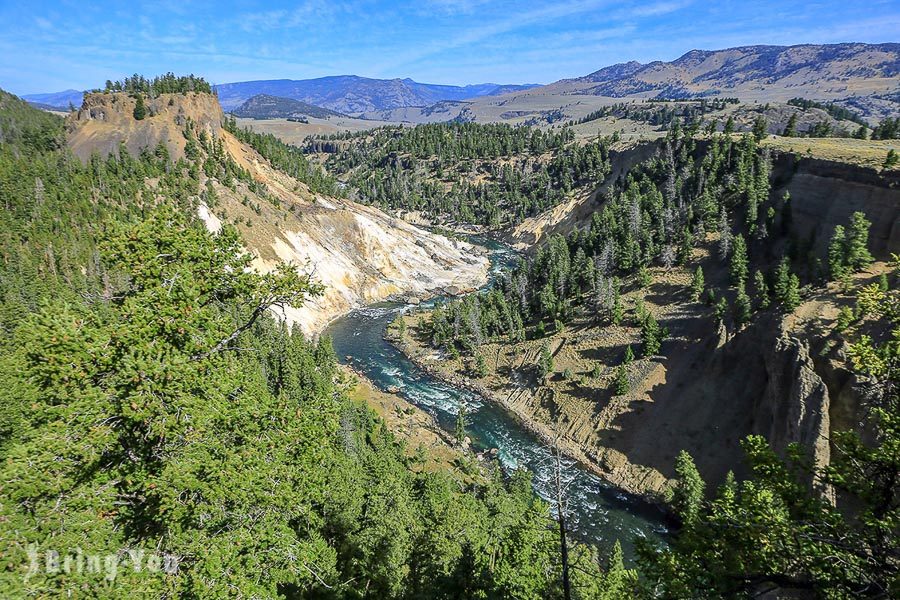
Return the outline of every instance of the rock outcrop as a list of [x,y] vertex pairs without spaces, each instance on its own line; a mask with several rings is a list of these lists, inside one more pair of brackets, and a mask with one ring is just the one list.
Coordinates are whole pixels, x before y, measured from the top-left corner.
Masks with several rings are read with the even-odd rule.
[[195,130],[203,130],[211,139],[221,136],[224,114],[215,97],[209,94],[189,92],[184,94],[162,94],[154,98],[145,97],[146,117],[140,121],[134,118],[135,98],[125,93],[98,93],[86,94],[81,108],[67,117],[68,145],[79,158],[86,161],[93,152],[103,156],[119,152],[122,145],[134,156],[145,149],[153,150],[161,143],[165,144],[173,160],[183,158],[186,141],[182,131],[191,122]]
[[753,412],[754,418],[753,431],[766,437],[775,450],[783,453],[791,443],[795,443],[807,449],[814,464],[822,467],[830,462],[829,436],[830,430],[830,401],[828,389],[812,361],[808,342],[788,335],[782,335],[764,356],[767,384]]

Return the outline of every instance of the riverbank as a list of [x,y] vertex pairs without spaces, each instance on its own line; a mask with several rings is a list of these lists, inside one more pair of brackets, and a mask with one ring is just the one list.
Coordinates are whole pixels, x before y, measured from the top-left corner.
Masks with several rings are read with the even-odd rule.
[[424,467],[429,473],[447,470],[458,472],[465,456],[454,444],[452,437],[439,426],[431,415],[395,394],[379,390],[364,374],[348,365],[339,365],[343,375],[342,383],[350,399],[366,404],[384,421],[388,428],[405,447],[407,455],[411,457],[418,455],[424,459]]
[[469,446],[461,447],[451,433],[442,428],[431,414],[408,401],[398,394],[380,390],[366,375],[348,365],[338,364],[343,374],[342,381],[349,399],[363,403],[373,410],[402,445],[407,456],[420,462],[422,470],[432,473],[450,473],[463,485],[484,483],[488,465],[497,457],[495,452],[476,452]]
[[[427,345],[417,327],[420,314],[400,316],[406,321],[407,333],[401,342],[396,335],[385,334],[385,340],[421,369],[429,375],[454,387],[465,389],[503,408],[521,427],[537,437],[547,447],[558,446],[563,453],[579,463],[587,470],[624,492],[666,511],[665,495],[671,484],[670,480],[655,470],[630,463],[624,454],[608,447],[603,454],[589,452],[581,445],[551,425],[552,418],[536,419],[533,412],[527,410],[528,402],[518,401],[520,396],[533,393],[527,384],[508,394],[460,373],[453,361]],[[552,398],[538,400],[543,405],[554,402]]]

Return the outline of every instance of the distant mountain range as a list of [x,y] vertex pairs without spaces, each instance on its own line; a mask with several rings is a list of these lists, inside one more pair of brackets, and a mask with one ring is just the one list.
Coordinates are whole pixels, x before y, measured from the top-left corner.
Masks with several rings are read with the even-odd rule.
[[341,113],[307,103],[296,100],[264,94],[259,94],[250,98],[231,112],[238,117],[258,119],[288,118],[297,117],[313,117],[317,118],[340,117],[346,116]]
[[68,110],[70,103],[77,108],[81,106],[83,101],[84,92],[71,89],[59,92],[32,94],[20,96],[22,99],[39,108],[44,109]]
[[356,114],[373,111],[415,106],[427,106],[445,100],[461,100],[530,89],[537,85],[503,85],[490,83],[461,86],[440,85],[419,83],[409,79],[372,79],[356,76],[334,76],[305,80],[272,80],[254,81],[217,85],[216,89],[223,109],[228,110],[234,109],[251,97],[261,94],[297,100],[346,114]]
[[547,87],[555,89],[567,87],[574,93],[620,98],[635,96],[670,98],[692,98],[710,96],[734,96],[746,99],[784,100],[797,96],[819,99],[834,99],[897,91],[900,87],[900,43],[873,44],[846,43],[842,44],[783,46],[746,46],[713,51],[693,50],[670,62],[655,61],[647,64],[632,61],[606,67],[583,77],[558,82]]
[[[744,101],[785,101],[793,97],[847,101],[863,113],[886,115],[892,113],[893,99],[900,90],[900,43],[873,44],[844,43],[823,45],[774,46],[748,46],[709,51],[693,50],[670,62],[656,61],[646,64],[633,61],[609,66],[579,78],[563,80],[546,86],[485,84],[458,86],[424,84],[408,79],[373,79],[350,75],[301,80],[267,80],[230,83],[216,86],[221,106],[227,111],[235,110],[253,97],[261,95],[292,100],[346,114],[417,111],[441,102],[476,101],[472,109],[478,113],[478,105],[493,103],[484,97],[516,93],[525,99],[546,96],[582,95],[617,98],[662,98],[737,97]],[[69,103],[80,106],[82,94],[74,89],[52,94],[35,94],[23,96],[28,102],[65,109]],[[513,106],[507,96],[502,102],[507,114]]]

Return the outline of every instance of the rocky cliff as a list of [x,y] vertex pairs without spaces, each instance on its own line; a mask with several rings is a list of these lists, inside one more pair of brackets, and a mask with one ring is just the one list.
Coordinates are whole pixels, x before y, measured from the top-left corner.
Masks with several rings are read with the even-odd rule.
[[204,203],[197,199],[198,215],[212,231],[227,223],[238,227],[248,249],[256,256],[255,266],[264,272],[284,261],[311,272],[327,288],[322,296],[299,307],[286,308],[282,316],[311,336],[320,332],[330,320],[357,306],[386,299],[394,294],[425,296],[450,287],[463,290],[479,287],[487,278],[488,260],[471,245],[434,234],[393,218],[376,209],[345,200],[312,193],[305,184],[273,168],[261,155],[222,128],[223,113],[215,97],[207,94],[165,94],[147,101],[147,117],[139,121],[133,118],[134,99],[124,94],[88,94],[81,109],[68,118],[69,145],[82,160],[96,152],[102,155],[118,152],[121,146],[133,154],[164,143],[173,159],[184,157],[185,142],[184,127],[190,127],[194,134],[220,140],[227,156],[250,174],[254,184],[239,180],[229,185],[201,173],[201,187],[213,190],[213,200]]

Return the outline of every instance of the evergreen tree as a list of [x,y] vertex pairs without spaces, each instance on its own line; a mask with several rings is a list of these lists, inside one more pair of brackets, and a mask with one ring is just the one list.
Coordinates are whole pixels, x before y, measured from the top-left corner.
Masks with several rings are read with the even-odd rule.
[[775,299],[781,304],[784,304],[785,300],[788,296],[790,284],[790,264],[787,257],[783,257],[779,263],[773,278],[773,291]]
[[739,326],[748,323],[751,317],[752,309],[750,299],[745,290],[745,284],[742,282],[738,284],[736,298],[733,306],[735,323]]
[[767,119],[761,115],[755,119],[752,130],[753,135],[754,139],[758,142],[762,141],[767,135],[768,123]]
[[137,94],[135,100],[135,106],[133,110],[133,115],[134,119],[139,120],[143,120],[147,115],[147,111],[146,106],[144,100],[143,94]]
[[724,323],[725,316],[728,311],[728,302],[724,296],[720,296],[716,302],[715,307],[715,313],[717,321],[721,324]]
[[691,288],[691,300],[696,303],[700,298],[702,296],[705,285],[704,275],[702,267],[699,264],[692,277]]
[[783,303],[785,310],[790,312],[796,309],[801,304],[800,291],[800,284],[798,276],[795,274],[791,274],[789,280],[787,291]]
[[643,356],[654,356],[659,354],[661,347],[662,338],[664,337],[663,331],[656,320],[653,315],[648,313],[642,324],[642,329],[641,333],[643,346]]
[[669,495],[669,501],[683,524],[694,524],[700,516],[705,490],[705,484],[700,475],[691,456],[683,450],[677,455],[675,463],[676,482]]
[[864,213],[858,211],[853,213],[847,236],[846,264],[853,269],[858,271],[870,264],[874,259],[868,249],[868,238],[871,222],[867,220]]
[[475,356],[475,374],[479,377],[483,377],[487,376],[488,372],[488,368],[487,363],[483,354],[477,353]]
[[544,343],[541,348],[537,368],[538,375],[541,381],[545,381],[548,376],[554,371],[554,362],[548,343]]
[[625,362],[617,366],[614,387],[614,395],[620,396],[627,394],[630,390],[630,384],[628,372],[628,366]]
[[730,114],[727,119],[723,129],[723,133],[726,137],[730,136],[734,133],[735,129],[735,125],[734,120]]
[[460,402],[458,409],[455,425],[455,431],[454,433],[457,444],[461,446],[464,445],[467,436],[466,432],[467,422],[467,407],[464,402]]
[[797,113],[792,113],[782,134],[785,137],[793,137],[796,135]]
[[828,261],[829,275],[832,280],[838,280],[846,273],[846,266],[847,240],[844,227],[841,225],[837,225],[829,243],[828,250]]
[[746,282],[748,275],[748,266],[749,262],[747,252],[747,245],[742,235],[738,234],[734,239],[734,242],[730,264],[730,272],[732,285],[737,287]]
[[840,310],[837,318],[835,328],[839,332],[843,332],[848,329],[848,328],[854,320],[853,313],[849,307],[843,306]]

